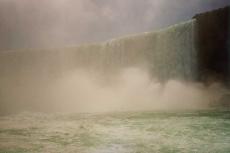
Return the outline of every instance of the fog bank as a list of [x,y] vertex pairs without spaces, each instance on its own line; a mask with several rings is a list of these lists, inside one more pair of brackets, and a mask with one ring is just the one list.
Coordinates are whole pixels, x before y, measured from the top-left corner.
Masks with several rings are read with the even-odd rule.
[[219,100],[223,94],[228,93],[228,90],[224,88],[221,84],[213,83],[209,85],[205,85],[200,83],[184,82],[177,80],[170,80],[163,84],[149,75],[148,71],[133,67],[131,68],[122,69],[117,75],[105,76],[97,73],[93,73],[83,69],[79,69],[74,71],[70,71],[62,76],[50,81],[37,81],[25,78],[23,86],[18,86],[14,84],[9,84],[4,87],[5,92],[2,90],[1,98],[7,101],[5,103],[1,103],[1,113],[9,113],[24,111],[55,112],[75,113],[90,112],[126,111],[162,110],[180,110],[203,109],[208,109],[211,105]]

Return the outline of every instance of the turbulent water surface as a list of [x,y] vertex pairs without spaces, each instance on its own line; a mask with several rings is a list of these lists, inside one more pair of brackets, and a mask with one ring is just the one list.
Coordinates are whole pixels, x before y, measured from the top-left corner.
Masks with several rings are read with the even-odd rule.
[[12,115],[0,117],[0,153],[74,153],[161,153],[171,153],[176,152],[193,153],[197,152],[208,153],[225,153],[230,152],[230,111],[221,111],[206,111],[174,112],[145,112],[94,114],[53,114],[23,113],[16,115]]

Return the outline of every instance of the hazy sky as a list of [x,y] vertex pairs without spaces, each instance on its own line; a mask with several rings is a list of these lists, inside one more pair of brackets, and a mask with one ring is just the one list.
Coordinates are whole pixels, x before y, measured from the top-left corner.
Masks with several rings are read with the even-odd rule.
[[82,43],[102,41],[115,37],[133,33],[157,30],[157,29],[189,19],[197,13],[225,6],[230,4],[230,0],[0,0],[0,50],[4,50],[22,48],[41,48],[71,46],[77,45]]

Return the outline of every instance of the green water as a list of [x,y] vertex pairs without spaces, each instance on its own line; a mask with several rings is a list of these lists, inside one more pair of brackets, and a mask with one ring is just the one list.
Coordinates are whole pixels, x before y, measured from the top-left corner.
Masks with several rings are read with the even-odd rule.
[[0,153],[74,153],[176,153],[180,152],[185,153],[230,153],[230,111],[226,110],[216,110],[214,111],[198,111],[176,112],[141,112],[94,114],[52,114],[30,113],[23,113],[15,115],[0,117]]

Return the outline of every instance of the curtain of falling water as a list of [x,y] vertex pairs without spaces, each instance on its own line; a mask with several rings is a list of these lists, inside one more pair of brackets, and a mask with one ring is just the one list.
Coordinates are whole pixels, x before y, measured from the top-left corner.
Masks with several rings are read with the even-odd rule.
[[83,69],[99,73],[105,76],[108,75],[114,75],[121,69],[129,67],[136,67],[148,69],[153,77],[165,81],[169,79],[173,79],[196,80],[196,45],[195,41],[196,33],[196,20],[190,20],[190,21],[175,25],[163,30],[129,36],[108,41],[103,43],[84,45],[76,47],[63,49],[43,50],[32,50],[8,51],[0,53],[0,112],[11,111],[13,107],[15,109],[32,107],[36,109],[45,104],[49,103],[48,100],[43,100],[51,98],[48,90],[52,84],[56,80],[64,76],[69,72],[79,69]]

